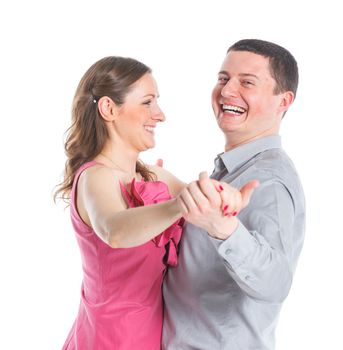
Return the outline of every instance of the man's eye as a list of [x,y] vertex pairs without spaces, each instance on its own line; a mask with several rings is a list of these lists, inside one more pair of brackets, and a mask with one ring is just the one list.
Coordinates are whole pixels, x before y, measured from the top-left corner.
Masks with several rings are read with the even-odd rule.
[[242,81],[242,84],[246,86],[254,85],[253,82],[249,81]]
[[226,84],[228,80],[228,78],[226,77],[219,77],[218,79],[218,83],[222,84]]

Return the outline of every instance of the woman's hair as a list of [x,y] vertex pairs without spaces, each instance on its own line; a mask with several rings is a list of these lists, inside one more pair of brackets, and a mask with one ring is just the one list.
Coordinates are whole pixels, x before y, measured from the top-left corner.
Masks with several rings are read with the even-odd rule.
[[[103,96],[108,96],[118,105],[124,104],[126,96],[134,83],[147,73],[151,73],[151,69],[142,63],[134,59],[114,56],[109,56],[98,61],[89,68],[82,78],[78,86],[73,100],[72,109],[72,122],[70,127],[67,131],[67,135],[65,145],[65,152],[67,156],[67,160],[65,165],[64,180],[58,185],[54,195],[55,201],[58,196],[67,202],[70,200],[70,194],[76,172],[81,165],[95,158],[102,150],[109,137],[109,134],[104,121],[99,112],[97,102]],[[143,162],[138,160],[136,164],[136,171],[139,172],[146,181],[151,181],[155,180],[155,174],[146,167]]]

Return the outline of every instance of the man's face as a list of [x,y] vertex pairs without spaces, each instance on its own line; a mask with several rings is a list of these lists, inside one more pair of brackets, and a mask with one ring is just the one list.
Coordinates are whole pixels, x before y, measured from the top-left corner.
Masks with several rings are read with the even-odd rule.
[[269,68],[269,59],[253,53],[244,51],[231,51],[227,55],[218,74],[218,81],[212,92],[212,105],[218,125],[224,133],[227,139],[227,148],[232,148],[240,144],[245,143],[264,136],[277,134],[283,114],[293,99],[292,93],[288,92],[275,95],[274,92],[276,82],[271,76]]

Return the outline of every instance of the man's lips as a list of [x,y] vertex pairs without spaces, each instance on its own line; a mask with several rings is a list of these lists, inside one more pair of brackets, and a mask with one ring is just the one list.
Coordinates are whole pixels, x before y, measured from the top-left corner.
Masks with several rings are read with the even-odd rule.
[[221,109],[223,113],[227,112],[236,115],[241,115],[246,112],[246,109],[242,107],[233,105],[221,104]]

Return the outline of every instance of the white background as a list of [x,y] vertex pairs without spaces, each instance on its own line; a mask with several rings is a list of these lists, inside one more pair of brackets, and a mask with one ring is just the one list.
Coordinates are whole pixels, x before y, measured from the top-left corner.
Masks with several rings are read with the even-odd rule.
[[81,278],[80,256],[69,220],[69,211],[52,202],[52,189],[61,179],[64,163],[63,134],[69,125],[71,101],[79,79],[92,63],[107,55],[132,56],[152,67],[161,93],[160,104],[168,119],[157,131],[157,147],[143,155],[144,161],[153,162],[160,157],[165,160],[165,167],[185,181],[191,181],[203,170],[211,171],[213,157],[223,149],[224,142],[212,115],[210,94],[228,45],[242,38],[260,38],[276,42],[289,49],[299,61],[300,83],[297,99],[283,121],[282,134],[284,147],[296,164],[306,192],[308,213],[307,236],[291,292],[283,307],[277,332],[277,350],[343,349],[342,328],[343,297],[342,276],[343,258],[341,212],[342,185],[340,167],[342,160],[342,115],[341,110],[343,73],[342,34],[342,12],[338,8],[339,1],[190,1],[47,1],[8,1],[0,9],[1,52],[0,57],[1,179],[0,286],[0,349],[30,349],[41,350],[60,349],[77,313]]

